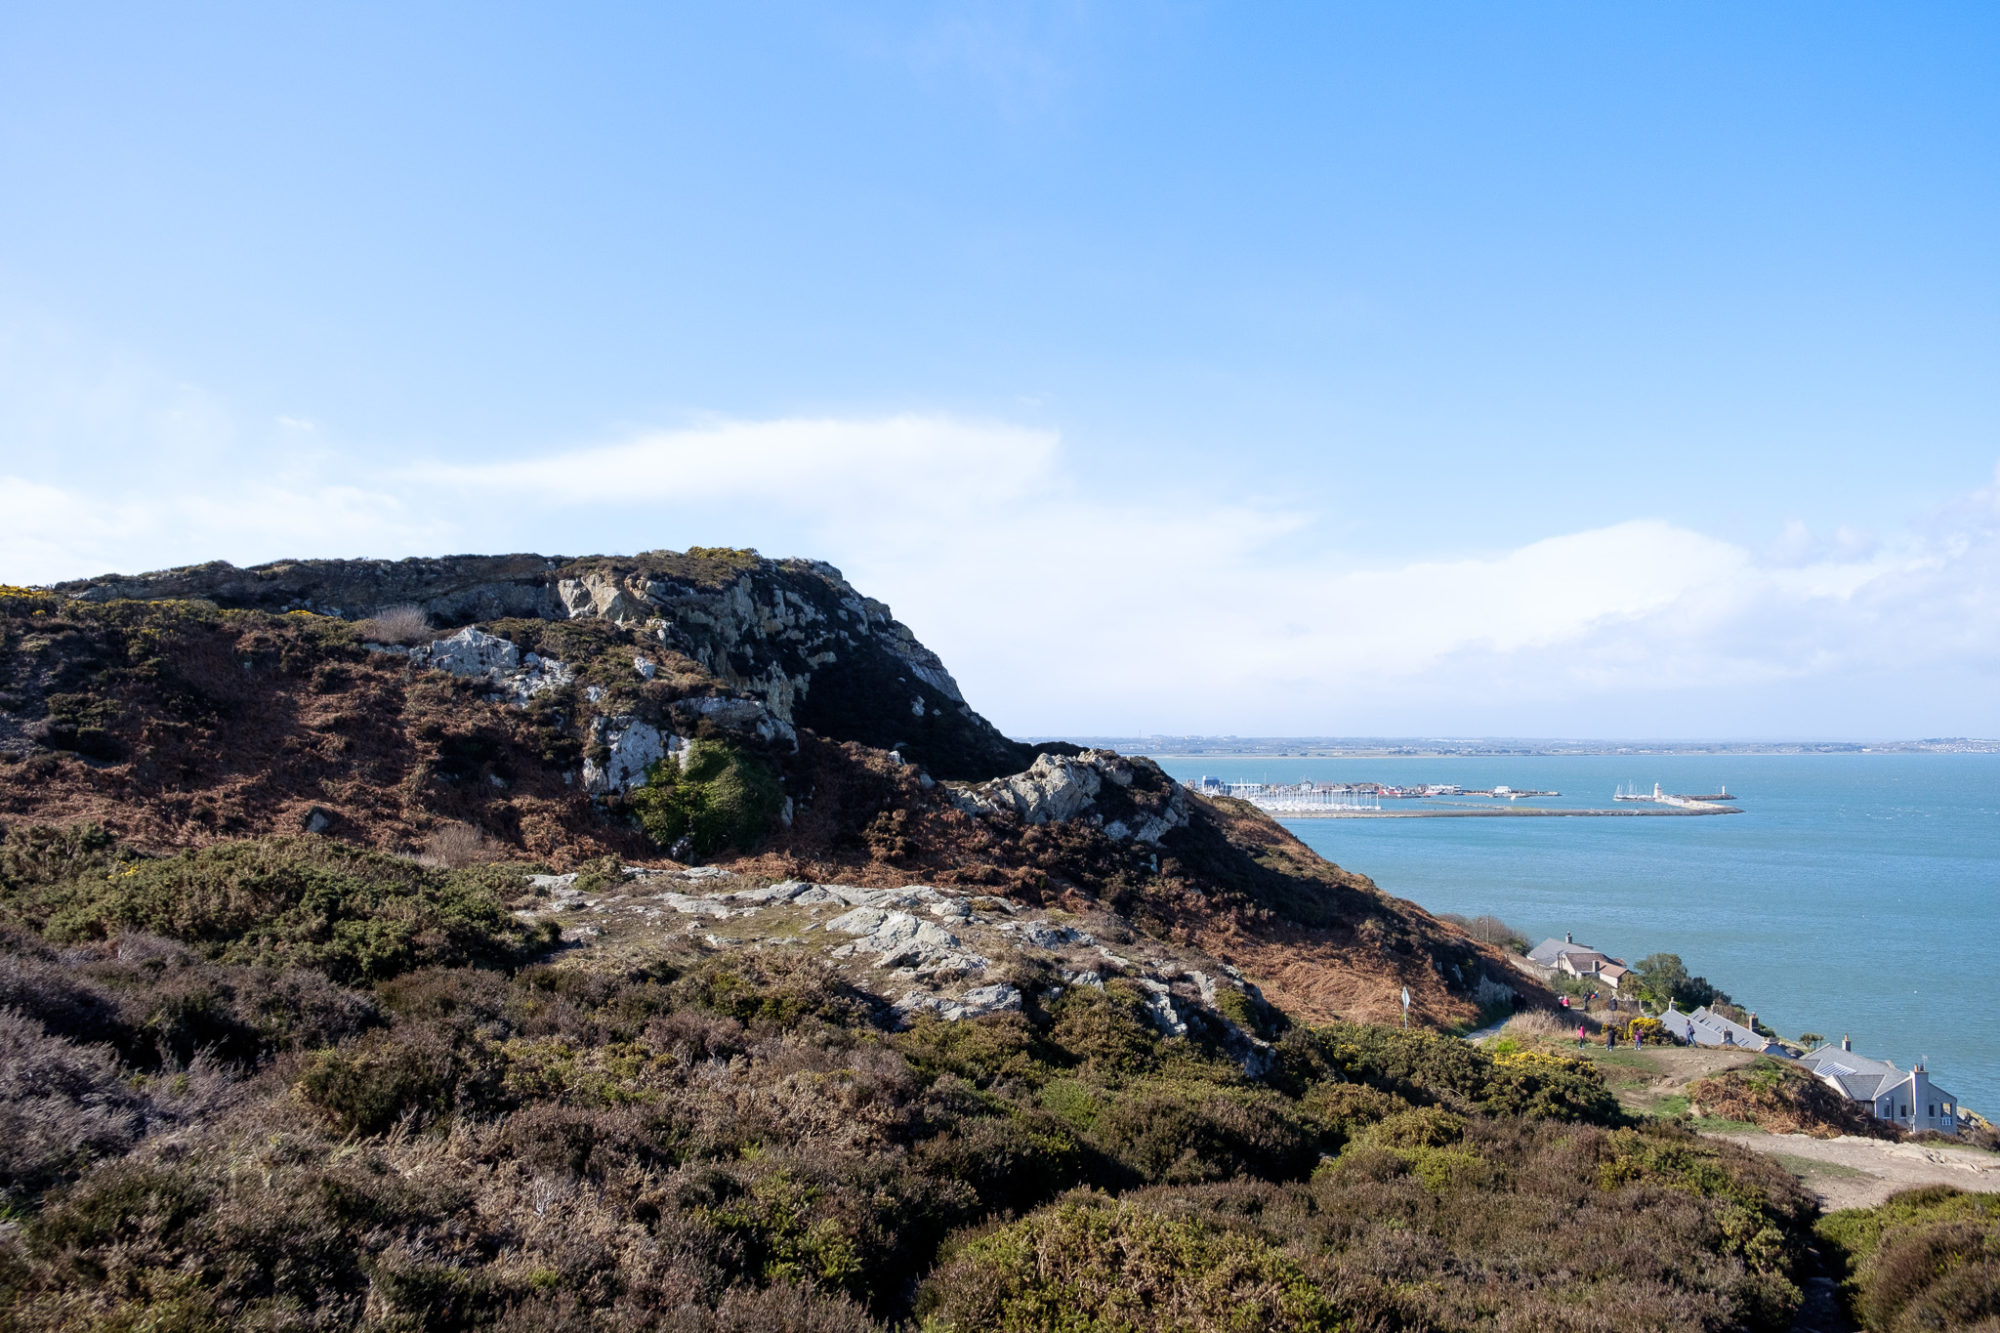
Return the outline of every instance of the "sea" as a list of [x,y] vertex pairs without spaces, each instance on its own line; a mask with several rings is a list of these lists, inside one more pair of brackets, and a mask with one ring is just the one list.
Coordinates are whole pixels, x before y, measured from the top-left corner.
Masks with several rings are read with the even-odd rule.
[[1322,856],[1431,911],[1496,915],[1535,940],[1565,934],[1630,963],[1657,951],[1673,953],[1783,1036],[1851,1034],[1855,1051],[1909,1067],[1921,1060],[1939,1085],[1990,1118],[2000,1119],[2000,754],[1848,754],[1333,758],[1154,756],[1174,778],[1278,782],[1345,781],[1558,791],[1532,805],[1607,808],[1621,784],[1693,795],[1727,790],[1742,814],[1690,817],[1287,819],[1286,826]]

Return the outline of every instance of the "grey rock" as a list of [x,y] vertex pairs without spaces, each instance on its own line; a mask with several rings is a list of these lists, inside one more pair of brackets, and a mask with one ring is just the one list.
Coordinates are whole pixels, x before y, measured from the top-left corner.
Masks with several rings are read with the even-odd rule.
[[[597,795],[624,794],[646,783],[649,768],[668,756],[685,756],[687,744],[682,738],[629,715],[591,718],[582,778],[586,789]],[[590,756],[600,747],[609,753],[601,763]]]
[[574,676],[564,663],[530,653],[525,660],[515,644],[471,625],[448,637],[407,651],[411,663],[445,671],[457,677],[487,681],[503,699],[523,708],[538,695],[570,683]]

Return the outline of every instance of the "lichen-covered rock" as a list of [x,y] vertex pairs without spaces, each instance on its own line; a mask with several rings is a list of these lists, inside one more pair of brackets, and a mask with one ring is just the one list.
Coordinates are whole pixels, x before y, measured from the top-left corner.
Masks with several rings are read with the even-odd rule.
[[597,795],[624,794],[646,783],[650,766],[669,756],[686,752],[686,742],[678,736],[631,716],[599,716],[590,721],[582,775],[586,789]]
[[1045,752],[1024,772],[952,791],[952,800],[959,809],[979,815],[1012,815],[1030,826],[1094,816],[1108,837],[1156,844],[1173,830],[1185,826],[1189,818],[1186,791],[1149,760],[1128,758],[1107,750],[1090,749],[1071,757]]
[[754,738],[763,743],[784,743],[796,748],[797,738],[794,726],[759,700],[728,697],[694,697],[677,701],[673,706],[675,714],[696,724],[705,721],[723,731]]
[[511,641],[469,626],[448,637],[406,650],[411,663],[441,670],[460,677],[485,680],[509,702],[524,708],[537,695],[570,683],[574,676],[563,662],[529,653],[524,656]]
[[954,792],[954,802],[962,809],[974,814],[1012,814],[1029,826],[1071,820],[1090,808],[1103,784],[1103,775],[1090,758],[1099,752],[1089,750],[1074,758],[1050,754],[1039,755],[1028,770]]
[[949,971],[960,972],[983,970],[990,960],[964,950],[958,937],[936,925],[905,912],[862,906],[827,923],[826,930],[861,937],[850,944],[834,950],[834,957],[845,957],[864,952],[877,953],[876,966],[889,969],[909,968],[921,974]]

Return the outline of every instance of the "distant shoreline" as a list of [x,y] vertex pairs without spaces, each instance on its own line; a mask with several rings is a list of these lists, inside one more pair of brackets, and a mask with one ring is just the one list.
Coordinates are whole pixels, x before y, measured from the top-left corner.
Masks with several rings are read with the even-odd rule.
[[1160,758],[1191,759],[1256,758],[1499,758],[1589,756],[1647,757],[1670,756],[1929,754],[2000,754],[2000,740],[1972,738],[1838,742],[1768,742],[1574,741],[1547,739],[1504,739],[1273,737],[1269,738],[1179,736],[1107,737],[1028,737],[1028,742],[1061,741]]
[[1738,807],[1717,805],[1701,807],[1587,808],[1540,808],[1517,806],[1502,806],[1490,809],[1432,807],[1428,808],[1265,812],[1281,823],[1296,819],[1462,818],[1553,817],[1678,817],[1739,814],[1744,812]]

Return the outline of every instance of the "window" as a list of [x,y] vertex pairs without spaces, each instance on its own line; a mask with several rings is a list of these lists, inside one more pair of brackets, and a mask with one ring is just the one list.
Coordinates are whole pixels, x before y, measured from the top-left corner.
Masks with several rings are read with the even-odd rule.
[[1937,1114],[1937,1109],[1935,1104],[1930,1104],[1927,1109],[1927,1115],[1932,1118],[1935,1118]]

